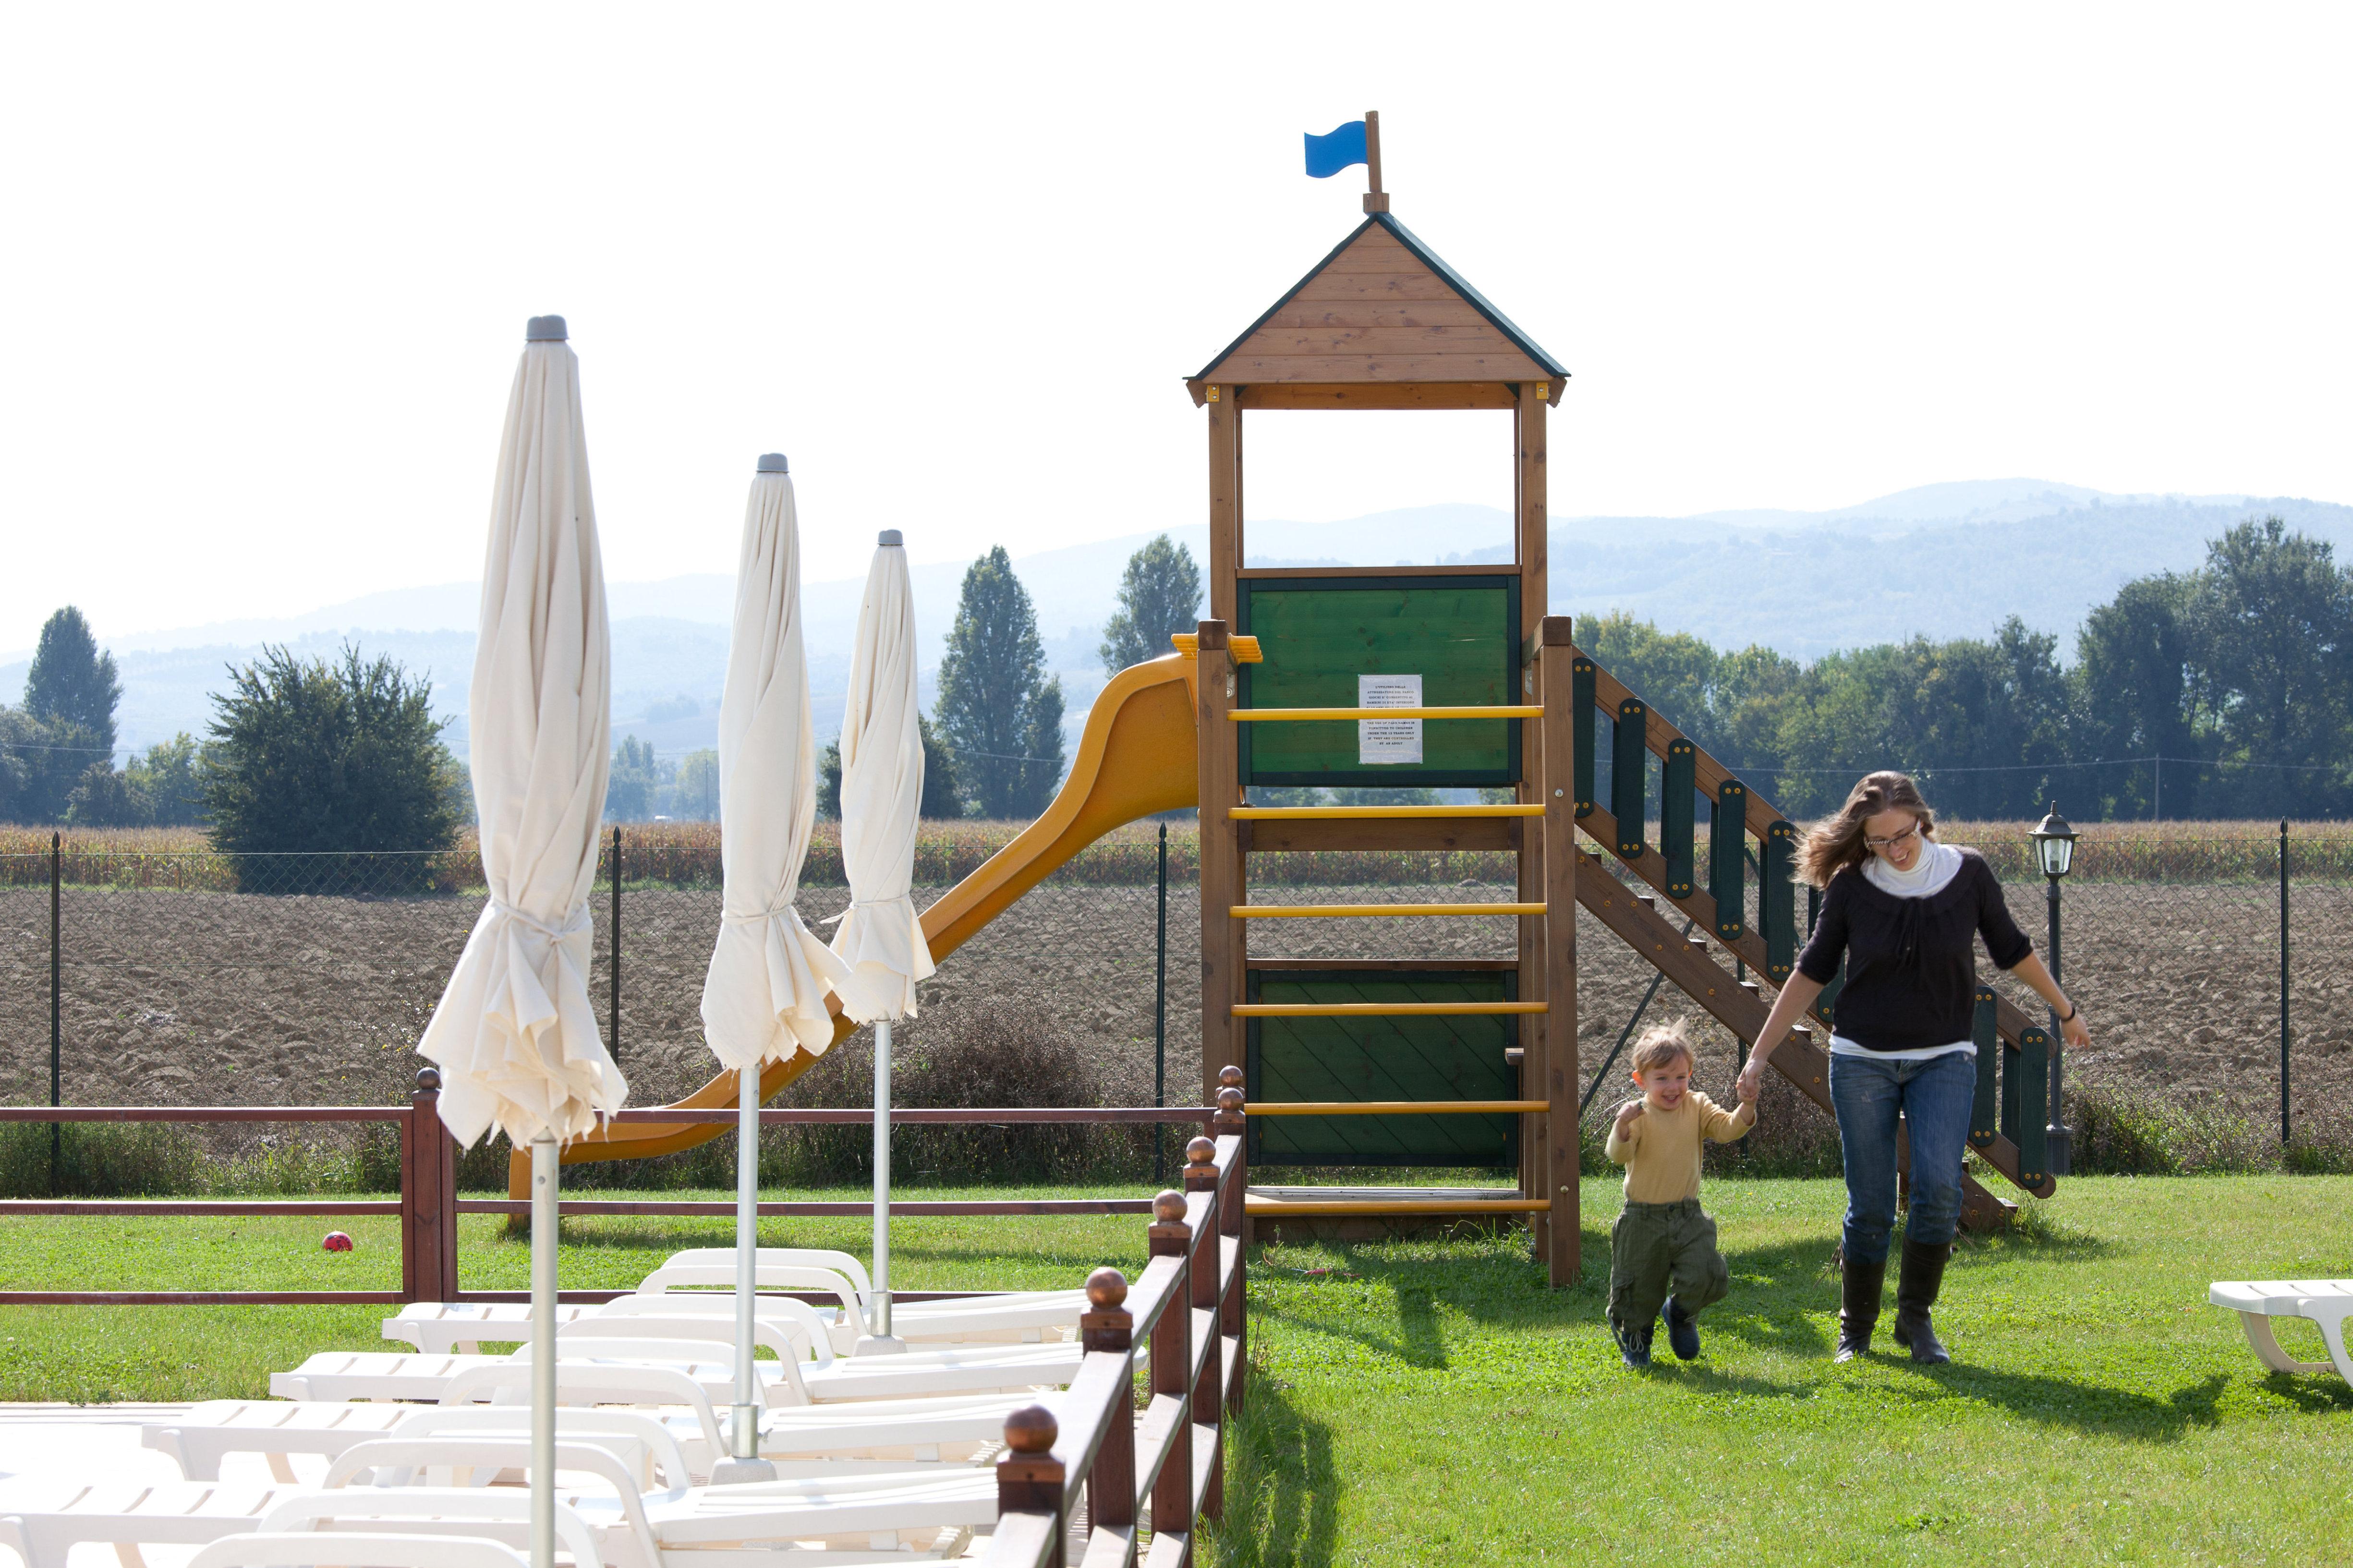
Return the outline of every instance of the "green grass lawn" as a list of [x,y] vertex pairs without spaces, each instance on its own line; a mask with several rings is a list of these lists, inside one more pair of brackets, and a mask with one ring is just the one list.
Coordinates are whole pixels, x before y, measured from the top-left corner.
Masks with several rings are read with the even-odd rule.
[[[2353,1182],[2330,1178],[2072,1179],[2022,1234],[1967,1245],[1952,1264],[1937,1321],[1957,1364],[1923,1370],[1884,1352],[1854,1368],[1830,1363],[1838,1286],[1830,1268],[1842,1192],[1829,1182],[1712,1182],[1707,1194],[1732,1267],[1733,1295],[1704,1316],[1704,1355],[1686,1367],[1672,1360],[1644,1375],[1622,1368],[1601,1318],[1615,1183],[1587,1181],[1583,1284],[1551,1293],[1512,1243],[1473,1240],[1270,1249],[1252,1274],[1250,1326],[1256,1365],[1216,1559],[1219,1565],[1412,1562],[1897,1563],[1915,1562],[2334,1563],[2353,1560],[2353,1392],[2334,1378],[2269,1375],[2247,1351],[2234,1316],[2203,1304],[2210,1279],[2353,1275]],[[2292,1355],[2323,1360],[2317,1334],[2301,1323],[2281,1333]]]
[[[1514,1241],[1496,1238],[1271,1248],[1255,1262],[1250,1294],[1255,1377],[1232,1455],[1227,1519],[1205,1559],[1217,1564],[1577,1562],[2337,1563],[2353,1559],[2353,1393],[2331,1377],[2274,1377],[2253,1360],[2232,1316],[2202,1304],[2209,1279],[2353,1275],[2353,1178],[2073,1179],[2021,1234],[1967,1245],[1953,1265],[1938,1319],[1957,1364],[1921,1371],[1891,1355],[1849,1369],[1829,1363],[1837,1285],[1828,1268],[1841,1198],[1836,1183],[1714,1181],[1708,1195],[1733,1266],[1734,1295],[1705,1316],[1704,1359],[1635,1374],[1620,1367],[1600,1317],[1614,1182],[1587,1183],[1586,1279],[1577,1289],[1550,1292]],[[0,1399],[174,1399],[262,1394],[268,1373],[324,1347],[380,1348],[377,1308],[21,1308],[0,1310]],[[316,1250],[329,1220],[103,1219],[0,1221],[0,1283],[8,1288],[388,1288],[397,1282],[396,1233],[391,1221],[346,1221],[359,1249],[338,1257]],[[893,1227],[896,1281],[907,1289],[1072,1284],[1097,1263],[1139,1266],[1144,1221],[1125,1217],[903,1219]],[[725,1243],[725,1221],[615,1219],[566,1224],[565,1284],[625,1286],[677,1247]],[[528,1250],[494,1218],[467,1219],[460,1269],[470,1286],[522,1289]],[[769,1221],[764,1240],[866,1250],[864,1220]],[[2320,1360],[2317,1335],[2300,1324],[2282,1329],[2290,1353]]]

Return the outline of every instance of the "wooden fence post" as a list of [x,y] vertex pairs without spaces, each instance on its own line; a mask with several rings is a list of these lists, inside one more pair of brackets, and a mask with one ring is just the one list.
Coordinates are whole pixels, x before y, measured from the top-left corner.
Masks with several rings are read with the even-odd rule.
[[407,1302],[451,1300],[457,1291],[454,1144],[440,1122],[438,1109],[440,1076],[430,1067],[419,1070],[408,1116],[401,1124],[402,1164],[402,1293]]
[[[1155,1197],[1153,1223],[1147,1227],[1147,1256],[1175,1258],[1179,1261],[1180,1285],[1154,1324],[1149,1336],[1149,1391],[1155,1400],[1165,1394],[1185,1405],[1190,1393],[1191,1331],[1190,1294],[1184,1287],[1182,1272],[1189,1268],[1191,1232],[1185,1221],[1186,1201],[1183,1193],[1166,1189]],[[1187,1433],[1172,1444],[1154,1488],[1151,1501],[1152,1528],[1155,1536],[1164,1532],[1189,1534],[1192,1529],[1192,1445]]]
[[1202,1218],[1202,1234],[1192,1239],[1188,1301],[1193,1311],[1208,1313],[1213,1342],[1200,1356],[1200,1373],[1191,1390],[1190,1418],[1196,1425],[1207,1426],[1219,1436],[1211,1452],[1209,1475],[1202,1489],[1201,1516],[1213,1520],[1221,1518],[1222,1509],[1224,1368],[1219,1292],[1221,1242],[1215,1142],[1205,1135],[1190,1140],[1187,1151],[1186,1191],[1208,1194],[1211,1201]]
[[1015,1512],[1046,1514],[1054,1521],[1053,1543],[1046,1561],[1047,1568],[1065,1568],[1067,1519],[1065,1467],[1050,1451],[1060,1434],[1056,1418],[1044,1406],[1032,1405],[1009,1414],[1004,1427],[1008,1448],[997,1464],[999,1517]]
[[1081,1317],[1082,1350],[1085,1353],[1110,1352],[1126,1356],[1131,1372],[1087,1477],[1088,1519],[1091,1529],[1129,1529],[1136,1523],[1134,1419],[1131,1402],[1134,1318],[1124,1307],[1130,1288],[1120,1270],[1106,1267],[1091,1273],[1085,1287],[1091,1309]]
[[1247,1253],[1251,1238],[1246,1206],[1248,1180],[1247,1141],[1242,1069],[1230,1065],[1221,1069],[1213,1129],[1219,1136],[1233,1135],[1237,1140],[1233,1168],[1228,1176],[1219,1205],[1219,1225],[1220,1234],[1237,1242],[1236,1275],[1220,1306],[1220,1331],[1233,1339],[1235,1364],[1228,1373],[1228,1405],[1237,1414],[1243,1406],[1248,1361],[1246,1303]]

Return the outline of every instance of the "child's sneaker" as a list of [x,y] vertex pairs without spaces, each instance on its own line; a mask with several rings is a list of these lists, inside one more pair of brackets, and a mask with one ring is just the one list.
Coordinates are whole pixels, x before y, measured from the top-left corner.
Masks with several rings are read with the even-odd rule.
[[1656,1323],[1651,1322],[1637,1328],[1613,1324],[1613,1332],[1625,1363],[1630,1369],[1643,1370],[1651,1365],[1652,1339]]
[[1671,1349],[1679,1360],[1688,1362],[1696,1359],[1702,1351],[1694,1314],[1686,1312],[1673,1297],[1670,1297],[1665,1305],[1664,1310]]

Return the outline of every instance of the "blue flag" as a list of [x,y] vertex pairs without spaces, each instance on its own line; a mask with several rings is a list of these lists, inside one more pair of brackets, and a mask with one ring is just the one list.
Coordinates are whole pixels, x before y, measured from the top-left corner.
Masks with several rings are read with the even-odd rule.
[[1368,163],[1366,122],[1361,120],[1342,124],[1328,134],[1320,136],[1310,133],[1304,135],[1305,172],[1311,178],[1328,178],[1353,165]]

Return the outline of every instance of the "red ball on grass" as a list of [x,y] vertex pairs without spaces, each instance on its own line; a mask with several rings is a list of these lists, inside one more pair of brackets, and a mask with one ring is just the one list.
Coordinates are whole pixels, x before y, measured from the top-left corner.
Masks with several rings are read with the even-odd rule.
[[340,1231],[327,1233],[322,1243],[322,1249],[331,1252],[347,1252],[353,1249],[353,1242],[347,1234]]

